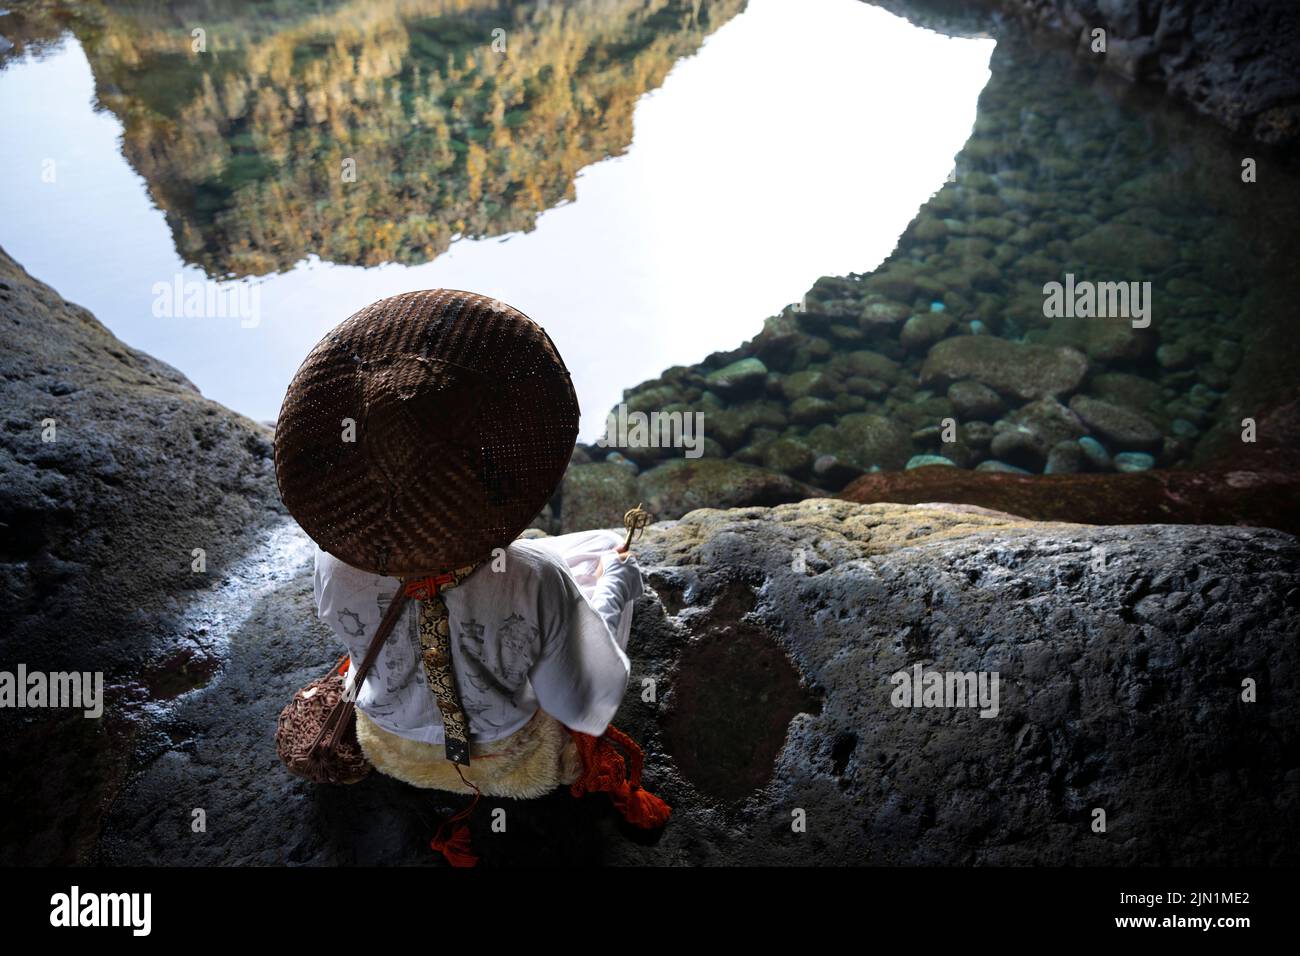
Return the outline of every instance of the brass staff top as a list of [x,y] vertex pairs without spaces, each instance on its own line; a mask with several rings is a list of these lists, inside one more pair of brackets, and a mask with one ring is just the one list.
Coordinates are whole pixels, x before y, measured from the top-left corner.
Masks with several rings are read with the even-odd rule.
[[635,537],[653,520],[653,516],[642,508],[640,503],[635,508],[628,510],[625,514],[623,520],[624,527],[628,530],[622,550],[626,551]]

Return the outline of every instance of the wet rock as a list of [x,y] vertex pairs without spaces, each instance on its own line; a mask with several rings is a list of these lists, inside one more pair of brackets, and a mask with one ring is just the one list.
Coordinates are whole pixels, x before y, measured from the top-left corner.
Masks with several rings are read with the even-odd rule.
[[641,386],[625,394],[624,402],[629,412],[642,412],[646,413],[662,411],[668,406],[681,402],[683,398],[680,390],[673,385],[661,384],[657,385]]
[[639,495],[637,476],[619,463],[605,461],[568,467],[565,473],[560,492],[560,515],[562,532],[603,528],[620,527],[624,512],[638,503]]
[[998,472],[1025,475],[1033,474],[1029,470],[993,459],[989,459],[980,463],[976,466],[975,471],[984,472]]
[[1158,383],[1132,374],[1113,372],[1104,372],[1092,376],[1089,383],[1089,394],[1112,404],[1121,406],[1144,415],[1156,416],[1162,400],[1162,392]]
[[809,368],[782,377],[780,384],[784,398],[790,402],[809,396],[825,396],[834,394],[834,384],[822,368]]
[[985,422],[980,421],[964,422],[959,427],[959,433],[963,443],[974,449],[983,449],[988,447],[995,434],[993,426]]
[[842,417],[835,425],[819,425],[808,434],[808,443],[821,453],[834,455],[838,460],[865,469],[875,466],[885,469],[900,469],[912,453],[909,433],[889,418],[871,413],[856,413]]
[[[987,217],[971,220],[968,224],[968,232],[973,236],[984,237],[993,240],[1005,240],[1015,230],[1015,226],[1005,219],[999,218]],[[985,144],[972,141],[977,151]],[[967,144],[969,149],[971,144]]]
[[1228,461],[1204,470],[1160,470],[1052,475],[987,474],[996,464],[985,461],[975,469],[928,469],[870,474],[859,477],[840,493],[845,499],[864,502],[888,501],[906,503],[941,501],[984,507],[1045,521],[1077,521],[1100,525],[1123,525],[1153,523],[1198,525],[1217,524],[1276,528],[1292,534],[1300,533],[1300,511],[1292,505],[1300,496],[1300,472],[1294,451],[1280,449],[1276,454],[1259,452],[1251,461]]
[[905,470],[912,470],[917,468],[933,466],[939,466],[956,467],[956,463],[946,457],[940,455],[926,454],[912,456],[905,465]]
[[[1075,258],[1091,268],[1115,275],[1126,275],[1135,268],[1146,274],[1154,273],[1173,264],[1178,256],[1177,246],[1173,241],[1147,228],[1126,223],[1108,223],[1098,226],[1074,241],[1072,249]],[[1111,281],[1109,275],[1094,278],[1090,274],[1080,277],[1093,281]]]
[[1158,446],[1163,438],[1161,430],[1140,414],[1085,395],[1075,395],[1070,402],[1070,409],[1093,431],[1119,448],[1137,449]]
[[866,338],[866,334],[859,327],[842,324],[836,324],[828,327],[827,334],[836,345],[849,346],[859,343]]
[[947,396],[954,406],[959,416],[963,419],[991,420],[996,418],[1005,407],[1003,400],[993,389],[974,381],[957,381],[948,387]]
[[828,364],[830,371],[844,379],[855,377],[885,383],[895,382],[899,377],[899,366],[895,361],[877,352],[866,350],[857,350],[836,354]]
[[948,229],[943,220],[927,215],[920,215],[914,223],[908,228],[908,236],[922,242],[932,242],[944,239],[948,234]]
[[[1078,55],[1128,79],[1154,83],[1227,127],[1264,143],[1294,144],[1300,137],[1300,98],[1295,89],[1296,29],[1294,10],[1285,4],[1253,6],[1224,0],[1195,4],[1182,0],[1161,0],[1148,4],[1093,3],[1088,0],[999,0],[996,6],[1023,19],[1034,28],[1055,32],[1065,41],[1079,44]],[[1085,27],[1106,27],[1109,33],[1107,54],[1099,59],[1081,40]],[[915,17],[907,4],[890,4],[899,13]],[[962,32],[974,27],[962,24]]]
[[944,385],[965,379],[974,380],[999,392],[1026,400],[1052,395],[1065,395],[1079,388],[1088,370],[1088,360],[1083,354],[1073,349],[1019,343],[991,336],[961,336],[942,340],[931,349],[921,371],[921,384]]
[[800,346],[805,342],[805,336],[796,315],[788,312],[767,319],[761,332],[753,341],[752,345],[756,357],[762,361],[767,368],[777,371],[787,371],[792,367]]
[[999,459],[1031,471],[1039,470],[1043,466],[1049,449],[1045,445],[1043,439],[1025,426],[1014,426],[995,433],[989,447],[989,453]]
[[792,421],[804,425],[811,425],[832,420],[837,414],[838,408],[837,404],[824,398],[805,396],[794,401],[789,407],[789,416]]
[[1147,471],[1154,468],[1155,460],[1153,456],[1147,453],[1139,452],[1121,452],[1114,456],[1114,466],[1116,470],[1123,473]]
[[811,474],[815,455],[814,451],[805,443],[797,439],[783,437],[775,440],[766,445],[763,452],[763,464],[769,470],[804,480]]
[[[1242,673],[1290,674],[1295,663],[1297,541],[1276,532],[1167,526],[1111,528],[1039,523],[961,506],[904,506],[814,499],[780,507],[698,511],[681,521],[652,524],[635,547],[648,586],[635,611],[629,647],[634,676],[615,722],[645,747],[645,784],[674,808],[669,825],[651,840],[632,839],[602,796],[574,799],[563,789],[535,801],[507,801],[510,831],[493,835],[490,814],[476,814],[470,828],[484,867],[599,862],[607,864],[1138,864],[1159,858],[1172,864],[1293,864],[1300,860],[1288,755],[1300,744],[1300,704],[1292,682],[1277,680],[1246,715],[1235,691]],[[286,775],[275,759],[272,740],[277,709],[336,649],[312,611],[309,567],[259,604],[250,620],[230,634],[227,674],[250,676],[247,684],[208,687],[184,698],[171,718],[187,735],[148,754],[116,798],[103,842],[102,862],[203,865],[253,863],[429,865],[431,820],[466,804],[375,775],[351,787],[317,787]],[[926,669],[999,673],[998,716],[982,719],[974,709],[892,707],[892,676],[919,663]],[[772,825],[796,805],[827,828],[818,841],[772,841]],[[1098,840],[1088,811],[1117,792],[1131,796],[1111,825],[1124,839]],[[175,823],[197,805],[222,822],[222,840],[196,840]],[[904,474],[915,483],[955,478],[1034,480],[929,467]],[[655,705],[640,700],[646,676],[667,691]],[[1087,571],[1098,550],[1114,573]],[[1207,841],[1201,828],[1209,818],[1220,836]]]
[[1222,341],[1215,347],[1212,358],[1212,362],[1215,368],[1226,373],[1233,372],[1240,364],[1242,357],[1242,348],[1238,343],[1230,341]]
[[752,429],[760,427],[783,428],[786,424],[786,414],[782,404],[773,401],[759,400],[730,407],[706,411],[703,420],[704,433],[731,453],[743,446]]
[[1071,474],[1081,471],[1086,460],[1083,450],[1077,441],[1065,440],[1055,444],[1049,452],[1044,470],[1044,474]]
[[815,490],[788,476],[751,465],[728,460],[702,459],[669,461],[643,473],[639,478],[640,500],[644,500],[646,509],[661,519],[677,518],[697,508],[722,508],[755,505],[767,505],[798,500],[816,494]]
[[1222,397],[1221,393],[1204,385],[1198,383],[1192,387],[1188,394],[1188,399],[1193,405],[1203,409],[1209,409],[1214,407]]
[[605,456],[604,461],[615,464],[627,470],[630,474],[635,475],[639,472],[639,467],[636,462],[616,451],[610,451]]
[[1113,467],[1113,462],[1107,449],[1099,442],[1090,436],[1086,436],[1079,439],[1079,445],[1086,461],[1096,470],[1108,470]]
[[808,365],[823,362],[833,353],[834,349],[829,341],[819,336],[808,336],[798,350],[796,357],[795,368],[802,368]]
[[1005,422],[1027,430],[1034,435],[1044,454],[1057,442],[1077,438],[1087,431],[1085,424],[1072,408],[1068,408],[1052,397],[1046,397],[1035,402],[1029,403],[1006,416]]
[[890,389],[889,385],[879,380],[858,375],[850,375],[842,379],[840,386],[842,392],[856,397],[871,398],[877,398],[887,393]]
[[866,473],[866,469],[839,460],[836,456],[829,454],[821,454],[814,460],[812,480],[818,485],[833,490],[838,490],[850,482]]
[[[141,728],[137,716],[150,695],[149,686],[172,686],[159,675],[182,647],[198,658],[210,659],[206,638],[181,621],[189,602],[219,588],[224,576],[285,513],[275,485],[270,430],[207,399],[177,370],[122,343],[88,312],[32,277],[0,249],[0,556],[0,591],[4,596],[4,627],[0,629],[0,658],[7,669],[22,661],[33,671],[99,671],[105,674],[105,717],[94,721],[64,710],[0,710],[0,756],[6,812],[0,820],[0,863],[30,865],[88,863],[107,803],[121,783]],[[195,549],[201,549],[204,570],[195,571]]]
[[1152,330],[1135,328],[1129,318],[1094,318],[1058,317],[1053,320],[1049,329],[1033,339],[1043,344],[1073,347],[1083,352],[1094,362],[1131,362],[1140,360],[1155,348],[1155,338]]
[[953,325],[953,319],[943,311],[910,316],[904,324],[900,333],[900,342],[907,351],[919,352],[925,351],[931,345],[948,335]]
[[872,295],[863,304],[861,314],[858,319],[864,329],[871,329],[888,328],[899,323],[911,314],[911,310],[902,303]]
[[737,398],[761,392],[768,373],[767,367],[757,357],[748,357],[732,363],[710,373],[706,377],[707,387],[725,398],[733,400]]
[[[901,303],[909,303],[915,298],[920,271],[915,264],[905,260],[895,258],[890,260],[863,282],[864,287],[875,295],[866,300],[861,321],[871,324],[881,323],[887,325],[903,321],[910,313],[910,309]],[[872,310],[872,303],[887,300],[893,304],[893,311],[882,309]]]
[[1156,351],[1156,359],[1161,367],[1173,371],[1187,369],[1194,365],[1197,359],[1194,349],[1186,341],[1176,341],[1160,345]]
[[1210,388],[1220,392],[1227,390],[1232,382],[1232,375],[1212,365],[1204,365],[1198,371],[1201,383]]

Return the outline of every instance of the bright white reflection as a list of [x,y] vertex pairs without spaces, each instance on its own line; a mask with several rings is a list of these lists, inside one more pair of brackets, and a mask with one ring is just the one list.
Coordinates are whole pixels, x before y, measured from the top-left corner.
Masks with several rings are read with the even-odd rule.
[[[257,420],[275,418],[287,383],[312,344],[353,311],[378,298],[412,289],[446,287],[486,292],[513,304],[545,326],[570,366],[583,410],[583,439],[593,440],[624,388],[720,349],[731,349],[758,332],[763,318],[798,298],[820,275],[870,271],[883,260],[921,204],[941,185],[970,131],[994,41],[947,39],[857,0],[751,0],[747,10],[713,34],[696,55],[677,64],[661,88],[644,96],[636,108],[634,141],[625,155],[593,164],[578,175],[575,202],[542,213],[533,232],[457,244],[431,264],[366,269],[304,261],[288,273],[251,280],[260,286],[260,324],[244,329],[238,319],[153,317],[154,286],[181,272],[187,281],[202,279],[201,270],[182,266],[162,215],[120,153],[120,125],[111,114],[92,111],[93,81],[84,53],[72,38],[45,60],[14,63],[0,73],[0,244],[32,274],[93,312],[124,341],[178,367],[208,396]],[[46,160],[55,160],[55,182],[44,182],[40,172]]]

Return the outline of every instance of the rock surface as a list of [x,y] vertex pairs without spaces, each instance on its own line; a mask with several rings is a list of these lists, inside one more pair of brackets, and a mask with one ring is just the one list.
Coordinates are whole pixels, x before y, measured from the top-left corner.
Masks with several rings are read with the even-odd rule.
[[1002,393],[1028,400],[1071,393],[1081,384],[1088,370],[1087,357],[1073,349],[1023,344],[989,336],[964,336],[942,340],[931,349],[920,374],[921,383],[945,385],[969,379]]
[[[478,813],[472,831],[485,865],[591,864],[1240,864],[1298,862],[1296,751],[1300,727],[1296,682],[1300,542],[1280,532],[1211,527],[1096,527],[1044,524],[962,507],[873,505],[814,499],[769,509],[702,510],[648,530],[637,549],[647,580],[631,636],[632,682],[616,721],[646,747],[646,784],[676,809],[667,829],[649,836],[624,827],[601,795],[575,800],[562,790],[535,802],[486,801],[507,810],[507,832],[491,834],[488,813]],[[276,761],[272,740],[276,713],[296,688],[330,664],[338,648],[312,614],[309,568],[259,602],[231,636],[222,672],[212,684],[180,699],[161,717],[138,773],[113,806],[98,858],[108,863],[432,864],[426,841],[439,815],[462,805],[376,775],[353,787],[317,787],[287,776]],[[932,669],[999,672],[1000,713],[988,719],[964,709],[893,708],[889,675],[919,663]],[[208,833],[194,835],[187,824],[194,806],[207,809]],[[1241,703],[1241,680],[1257,680],[1259,703]],[[1090,829],[1096,807],[1107,813],[1107,833]],[[791,832],[792,813],[806,812],[807,833]],[[655,681],[656,703],[641,700],[647,679]]]
[[983,468],[971,472],[952,468],[866,475],[854,480],[840,494],[844,499],[861,503],[890,502],[910,504],[939,501],[983,507],[1045,521],[1074,521],[1087,524],[1209,524],[1269,527],[1300,535],[1300,511],[1294,504],[1300,497],[1300,456],[1275,449],[1259,451],[1237,465],[1222,464],[1202,471],[1150,471],[1125,473],[1029,475]]
[[[1293,391],[1300,347],[1291,318],[1300,290],[1295,271],[1284,255],[1300,215],[1300,182],[1294,162],[1261,146],[1251,150],[1272,179],[1266,192],[1239,181],[1242,142],[1186,110],[1112,80],[1100,63],[1078,64],[1069,49],[1037,41],[971,5],[918,1],[889,5],[916,19],[920,10],[977,24],[998,36],[970,138],[955,158],[952,175],[920,210],[889,257],[870,273],[819,278],[794,306],[769,317],[753,340],[627,390],[624,400],[637,410],[699,413],[708,457],[720,455],[781,472],[835,494],[859,471],[901,469],[916,455],[943,455],[963,469],[1016,467],[1042,473],[1056,444],[1087,439],[1084,457],[1058,453],[1051,467],[1113,472],[1131,464],[1124,451],[1145,452],[1159,470],[1201,465],[1242,450],[1244,419],[1260,422]],[[1043,397],[1088,408],[1096,425],[1043,429]],[[748,357],[759,359],[766,374],[760,391],[756,366],[747,392],[716,391]],[[644,467],[676,453],[670,449],[619,448]],[[1074,276],[1076,292],[1049,309],[1045,290]],[[962,428],[956,443],[944,429],[950,417]],[[860,427],[881,418],[891,427]],[[818,468],[832,457],[841,468]]]
[[[1155,85],[1235,131],[1265,143],[1294,144],[1300,137],[1300,85],[1296,81],[1295,63],[1300,62],[1300,18],[1293,3],[1243,3],[1238,0],[1146,0],[1142,3],[1110,2],[1106,0],[983,0],[975,4],[954,4],[945,0],[870,0],[927,28],[955,35],[977,35],[996,28],[997,15],[1006,14],[1075,47],[1080,58],[1098,63],[1114,75]],[[1092,30],[1099,28],[1107,32],[1107,50],[1099,54],[1091,49]]]
[[[0,593],[0,669],[105,671],[105,719],[92,721],[57,710],[0,710],[0,760],[5,768],[5,790],[24,794],[0,819],[0,861],[75,862],[89,850],[103,807],[119,784],[136,731],[130,716],[149,701],[175,694],[205,680],[216,666],[209,635],[187,630],[178,623],[183,607],[216,586],[268,522],[284,514],[274,480],[269,430],[204,398],[177,370],[122,343],[87,312],[30,276],[0,249]],[[194,572],[195,549],[202,549],[206,571]]]

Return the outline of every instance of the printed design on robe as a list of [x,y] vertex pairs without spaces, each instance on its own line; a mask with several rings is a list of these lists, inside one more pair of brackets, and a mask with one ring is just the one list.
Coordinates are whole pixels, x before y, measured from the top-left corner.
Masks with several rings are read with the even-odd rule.
[[506,716],[500,700],[499,683],[495,678],[488,662],[490,655],[490,646],[484,637],[485,627],[473,618],[460,624],[458,639],[463,653],[460,658],[467,684],[462,703],[466,711],[477,724],[496,730],[503,726]]
[[[361,637],[365,635],[366,629],[359,615],[355,612],[347,608],[342,608],[338,615],[338,622],[340,627],[348,636],[355,637]],[[345,618],[351,618],[353,625],[349,626],[345,621]]]
[[498,624],[490,638],[485,638],[486,627],[471,619],[461,625],[458,640],[464,653],[460,658],[468,686],[463,704],[476,721],[496,729],[502,727],[513,718],[506,705],[519,706],[517,695],[524,689],[533,661],[540,650],[540,629],[517,613],[511,613]]

